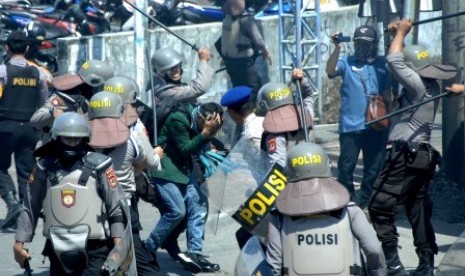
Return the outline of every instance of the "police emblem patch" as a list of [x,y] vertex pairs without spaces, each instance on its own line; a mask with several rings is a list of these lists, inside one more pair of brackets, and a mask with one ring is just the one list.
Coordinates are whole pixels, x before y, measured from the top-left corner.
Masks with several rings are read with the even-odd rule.
[[276,137],[267,137],[267,143],[268,153],[271,154],[275,152],[276,152],[277,148],[276,141]]
[[67,208],[70,208],[74,206],[76,201],[76,191],[74,190],[62,190],[61,193],[62,205]]
[[113,168],[111,167],[105,171],[105,174],[107,178],[107,180],[111,188],[114,189],[117,187],[117,181],[115,172]]

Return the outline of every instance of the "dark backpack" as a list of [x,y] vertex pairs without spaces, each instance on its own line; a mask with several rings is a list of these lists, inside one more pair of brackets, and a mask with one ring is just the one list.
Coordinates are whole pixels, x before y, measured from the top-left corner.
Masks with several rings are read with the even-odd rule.
[[[156,120],[156,126],[157,128],[156,135],[159,135],[159,132],[162,128],[169,114],[174,108],[182,105],[172,97],[163,97],[162,93],[179,85],[175,84],[162,84],[155,86],[153,96],[155,100]],[[154,113],[152,108],[148,106],[144,103],[138,100],[135,105],[138,112],[141,120],[144,124],[148,132],[151,143],[155,146],[154,139],[155,132],[154,129]]]

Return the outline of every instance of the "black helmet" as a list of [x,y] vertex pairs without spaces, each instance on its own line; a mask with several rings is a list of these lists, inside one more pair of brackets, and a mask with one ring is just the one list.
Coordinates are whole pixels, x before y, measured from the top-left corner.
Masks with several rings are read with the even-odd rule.
[[41,22],[30,21],[27,25],[26,28],[26,33],[30,43],[33,45],[40,45],[43,43],[42,42],[46,40],[46,32],[44,26]]

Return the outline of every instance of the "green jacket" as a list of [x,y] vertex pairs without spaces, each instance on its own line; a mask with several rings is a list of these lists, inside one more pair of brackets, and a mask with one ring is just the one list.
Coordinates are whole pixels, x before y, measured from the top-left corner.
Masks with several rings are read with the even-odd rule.
[[177,108],[169,114],[161,129],[158,139],[159,145],[163,147],[165,155],[161,160],[162,171],[153,171],[151,176],[176,183],[185,184],[189,183],[189,176],[192,172],[193,165],[192,160],[192,155],[203,149],[210,140],[199,134],[195,133],[191,128],[191,115],[194,105],[185,103],[182,107]]

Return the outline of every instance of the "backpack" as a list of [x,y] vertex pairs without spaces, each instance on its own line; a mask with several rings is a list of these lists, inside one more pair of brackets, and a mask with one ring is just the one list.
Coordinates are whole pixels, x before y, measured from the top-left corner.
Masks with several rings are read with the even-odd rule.
[[168,84],[164,83],[155,86],[154,90],[155,90],[152,94],[154,98],[156,114],[156,124],[157,128],[155,133],[154,126],[154,114],[153,109],[141,101],[139,100],[136,101],[135,106],[141,120],[145,126],[148,132],[149,138],[153,146],[155,139],[154,135],[158,135],[171,110],[178,105],[177,101],[171,97],[162,97],[162,93],[179,85],[174,84]]

